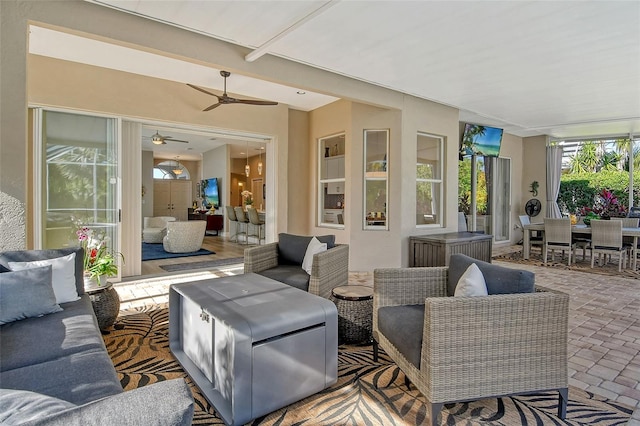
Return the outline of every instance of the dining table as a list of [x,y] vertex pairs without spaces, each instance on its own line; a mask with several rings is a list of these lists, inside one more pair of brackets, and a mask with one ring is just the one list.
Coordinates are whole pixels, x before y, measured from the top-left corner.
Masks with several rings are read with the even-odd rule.
[[[544,223],[532,223],[523,226],[524,231],[523,242],[523,259],[529,259],[530,253],[530,241],[531,233],[536,231],[544,234]],[[636,271],[637,261],[638,239],[640,236],[640,227],[628,228],[623,226],[622,231],[622,237],[633,237],[633,248],[632,269]],[[583,224],[572,225],[572,234],[581,235],[591,235],[591,227]]]

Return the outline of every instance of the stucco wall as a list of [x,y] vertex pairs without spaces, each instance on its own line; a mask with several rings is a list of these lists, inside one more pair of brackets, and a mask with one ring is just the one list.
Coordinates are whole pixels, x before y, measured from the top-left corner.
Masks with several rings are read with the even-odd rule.
[[296,110],[289,110],[289,157],[288,172],[289,176],[288,189],[290,194],[288,206],[288,233],[306,235],[310,234],[312,223],[310,213],[313,209],[312,207],[315,203],[314,192],[309,190],[313,180],[310,170],[313,146],[309,139],[310,113]]

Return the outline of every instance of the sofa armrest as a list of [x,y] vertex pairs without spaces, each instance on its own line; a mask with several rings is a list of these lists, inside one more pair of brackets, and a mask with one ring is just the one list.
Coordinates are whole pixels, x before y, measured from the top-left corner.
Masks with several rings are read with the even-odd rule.
[[244,273],[255,273],[278,266],[278,243],[274,242],[260,246],[248,248],[244,249]]
[[88,425],[103,426],[122,425],[173,426],[191,425],[194,411],[194,400],[190,389],[184,379],[174,379],[153,384],[64,410],[58,413],[26,423],[31,426],[55,426]]
[[[472,399],[480,396],[513,394],[539,390],[564,388],[568,387],[567,354],[569,295],[559,292],[539,291],[535,293],[495,295],[479,297],[439,297],[426,299],[421,357],[420,374],[428,382],[438,384],[430,387],[434,393],[426,397],[432,402]],[[457,386],[456,383],[465,383],[464,387]]]
[[329,299],[333,288],[348,284],[348,276],[349,246],[346,244],[339,244],[328,250],[314,255],[312,265],[309,283],[309,293],[311,293]]

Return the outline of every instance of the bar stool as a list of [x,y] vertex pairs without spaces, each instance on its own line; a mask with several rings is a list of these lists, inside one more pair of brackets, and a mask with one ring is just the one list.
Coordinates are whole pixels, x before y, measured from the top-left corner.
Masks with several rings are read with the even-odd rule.
[[264,228],[265,222],[259,218],[258,211],[254,208],[247,208],[247,212],[249,220],[251,224],[258,228],[258,235],[253,234],[250,236],[256,236],[258,239],[258,245],[260,245],[260,240],[265,239],[264,232]]
[[227,218],[230,222],[230,227],[232,222],[236,223],[235,224],[235,233],[234,235],[236,240],[230,239],[230,241],[238,241],[238,223],[234,209],[232,206],[225,206],[226,214],[227,214]]
[[[235,235],[245,234],[245,244],[248,244],[248,227],[249,221],[245,213],[244,209],[240,206],[236,206],[234,209],[237,222],[240,227],[240,231]],[[245,232],[242,231],[242,227],[243,223],[245,226]],[[237,240],[239,243],[239,238]]]

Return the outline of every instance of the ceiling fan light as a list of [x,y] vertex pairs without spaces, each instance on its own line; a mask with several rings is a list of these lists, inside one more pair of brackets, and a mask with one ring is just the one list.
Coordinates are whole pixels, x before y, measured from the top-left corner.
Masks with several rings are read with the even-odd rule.
[[153,144],[160,145],[164,142],[162,137],[161,136],[157,131],[156,134],[153,135],[151,139]]
[[173,172],[175,175],[179,175],[183,173],[183,170],[179,168],[177,168],[173,170]]

